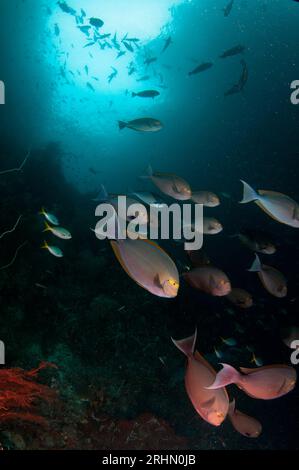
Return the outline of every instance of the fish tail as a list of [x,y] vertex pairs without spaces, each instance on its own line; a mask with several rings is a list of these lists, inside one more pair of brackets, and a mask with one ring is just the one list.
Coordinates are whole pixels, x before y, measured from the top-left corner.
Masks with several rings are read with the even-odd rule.
[[132,96],[133,98],[137,96],[137,93],[133,92],[132,91]]
[[45,230],[44,228],[43,232],[47,232],[52,230],[52,228],[46,221],[45,223]]
[[222,363],[223,369],[217,373],[215,380],[212,385],[208,386],[210,387],[205,387],[206,389],[213,390],[223,388],[228,385],[235,383],[237,384],[240,380],[240,373],[233,367],[227,364]]
[[104,185],[103,184],[100,186],[100,190],[95,200],[93,201],[100,202],[104,202],[109,200],[109,194],[108,194],[106,189]]
[[242,182],[244,187],[243,190],[243,199],[239,202],[242,204],[248,203],[259,199],[259,196],[257,192],[249,185],[244,181],[242,179],[241,182]]
[[119,129],[121,130],[125,128],[126,126],[127,128],[127,123],[123,121],[118,121]]
[[47,241],[44,241],[44,243],[41,247],[41,249],[48,249],[48,246]]
[[195,348],[196,341],[197,337],[197,329],[196,329],[194,334],[191,336],[181,340],[175,340],[171,338],[176,347],[181,351],[188,357],[193,355]]
[[46,212],[44,207],[43,206],[39,212],[39,215],[45,215],[45,211]]
[[254,261],[251,267],[248,271],[251,272],[260,272],[262,269],[262,265],[259,257],[256,253],[255,257],[256,256]]
[[153,170],[150,164],[149,164],[146,171],[146,175],[143,175],[139,177],[142,179],[147,179],[152,177],[153,175]]

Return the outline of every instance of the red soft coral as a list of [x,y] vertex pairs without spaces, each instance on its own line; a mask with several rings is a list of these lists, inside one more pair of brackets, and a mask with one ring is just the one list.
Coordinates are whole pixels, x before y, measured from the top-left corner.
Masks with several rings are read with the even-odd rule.
[[0,370],[0,422],[20,420],[45,425],[46,421],[43,417],[39,416],[36,411],[36,406],[39,400],[50,401],[55,397],[55,392],[47,386],[39,383],[35,380],[40,370],[50,367],[56,367],[52,364],[43,362],[35,369],[28,371],[18,368],[4,369]]

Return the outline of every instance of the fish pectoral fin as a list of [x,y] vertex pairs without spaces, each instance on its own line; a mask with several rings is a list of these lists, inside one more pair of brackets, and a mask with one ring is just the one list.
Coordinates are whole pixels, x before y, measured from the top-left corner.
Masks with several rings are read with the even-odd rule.
[[155,277],[154,278],[154,283],[157,287],[161,288],[163,287],[161,282],[159,274],[157,273]]
[[206,401],[202,403],[200,403],[200,407],[204,409],[207,409],[211,407],[214,403],[216,399],[216,398],[214,395],[213,397]]

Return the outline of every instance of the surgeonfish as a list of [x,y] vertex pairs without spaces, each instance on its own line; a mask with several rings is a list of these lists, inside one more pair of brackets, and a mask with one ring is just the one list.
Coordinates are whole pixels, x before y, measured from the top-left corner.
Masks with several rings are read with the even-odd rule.
[[257,254],[255,260],[249,270],[251,272],[257,272],[260,279],[263,285],[268,292],[272,295],[276,297],[281,298],[286,297],[287,293],[287,281],[285,277],[281,272],[274,268],[270,266],[262,264]]
[[293,367],[285,365],[272,365],[251,369],[240,367],[241,372],[239,372],[233,367],[227,364],[222,363],[223,369],[219,371],[213,384],[207,387],[210,390],[220,389],[234,383],[244,392],[253,398],[267,400],[278,398],[285,395],[294,389],[296,383],[297,377],[296,371]]
[[59,222],[56,216],[48,212],[47,212],[43,207],[39,213],[39,214],[44,216],[48,222],[49,222],[53,225],[58,226],[59,224]]
[[276,221],[299,229],[299,208],[298,203],[286,195],[274,191],[260,190],[256,191],[245,182],[241,180],[244,187],[243,199],[239,203],[246,204],[244,203],[254,202],[265,212]]
[[177,296],[179,288],[179,274],[175,264],[172,260],[161,247],[152,241],[137,239],[138,240],[124,239],[126,240],[111,241],[112,248],[118,260],[125,271],[137,284],[156,296],[167,298],[173,298]]
[[231,292],[228,294],[227,299],[236,306],[244,309],[252,307],[253,303],[253,300],[251,294],[246,291],[246,290],[238,288],[232,288]]
[[222,225],[217,219],[208,217],[203,217],[203,234],[208,235],[215,235],[223,231],[223,227]]
[[62,258],[63,257],[63,253],[61,249],[55,246],[47,245],[49,244],[45,241],[44,240],[44,244],[41,248],[49,251],[49,253],[58,258]]
[[191,200],[195,203],[204,205],[206,207],[216,207],[220,205],[220,201],[218,196],[215,194],[209,191],[192,191],[192,196]]
[[226,274],[217,268],[210,266],[202,266],[194,269],[188,272],[183,274],[184,279],[193,287],[206,293],[215,296],[224,296],[228,295],[231,290],[231,284]]
[[247,415],[237,410],[235,404],[235,399],[229,405],[229,410],[228,415],[231,422],[235,430],[239,432],[243,436],[251,438],[255,438],[259,437],[262,431],[262,426],[260,422],[254,418]]
[[183,179],[174,174],[163,173],[153,172],[153,171],[150,165],[147,171],[147,175],[140,177],[144,179],[149,179],[159,188],[161,192],[177,200],[188,200],[192,197],[192,192],[189,184]]
[[212,367],[195,349],[197,332],[193,336],[178,341],[173,339],[172,340],[176,347],[187,356],[187,366],[185,376],[185,387],[190,400],[198,414],[206,421],[212,425],[216,426],[220,426],[227,416],[229,407],[229,399],[225,388],[218,390],[219,393],[212,393],[207,389],[208,385],[212,383],[216,376],[216,373]]

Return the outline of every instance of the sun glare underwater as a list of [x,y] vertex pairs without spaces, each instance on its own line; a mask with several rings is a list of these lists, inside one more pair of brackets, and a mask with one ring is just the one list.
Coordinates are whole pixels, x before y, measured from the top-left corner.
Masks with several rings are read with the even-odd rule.
[[[297,95],[299,2],[286,0],[0,0],[0,89],[5,100],[0,99],[0,189],[1,193],[0,256],[0,445],[5,449],[170,450],[298,449],[298,403],[299,277],[298,104]],[[171,222],[183,224],[185,238],[175,237],[175,226],[165,238],[147,240],[141,229],[136,240],[124,239],[116,231],[112,240],[99,240],[97,226],[101,204],[108,204],[115,216],[113,229],[121,218],[126,237],[134,227],[163,228],[163,218],[147,210],[177,205]],[[133,214],[120,213],[119,196],[125,197],[128,205],[139,203],[142,222],[135,224]],[[187,228],[204,237],[202,249],[186,249]]]

